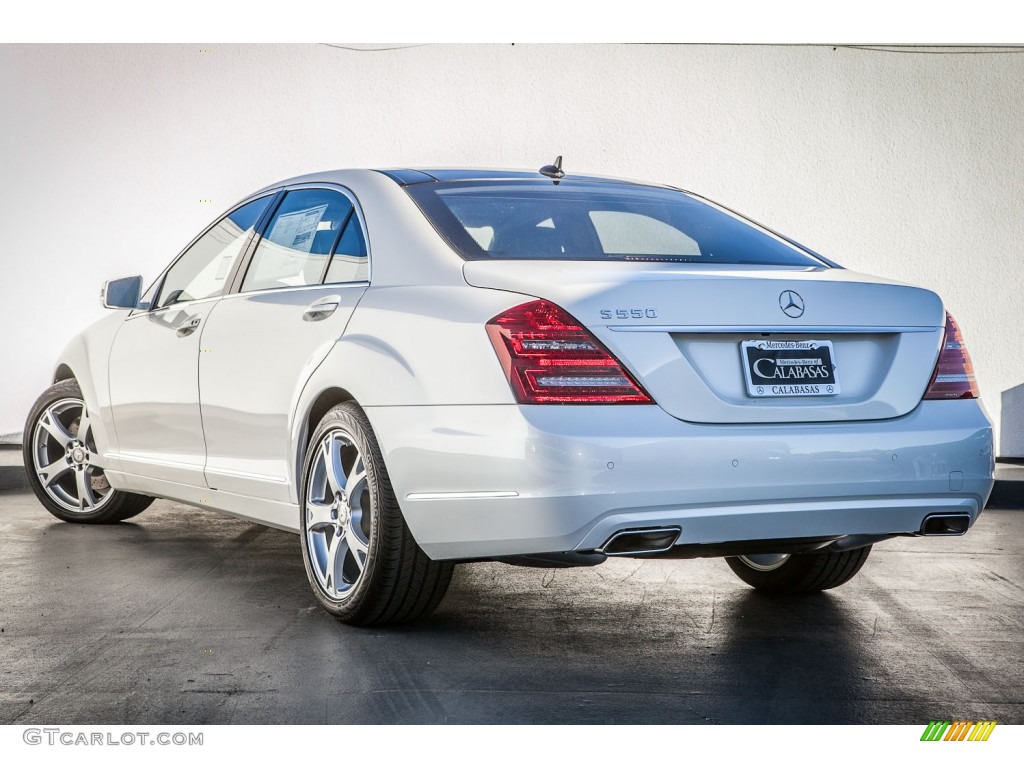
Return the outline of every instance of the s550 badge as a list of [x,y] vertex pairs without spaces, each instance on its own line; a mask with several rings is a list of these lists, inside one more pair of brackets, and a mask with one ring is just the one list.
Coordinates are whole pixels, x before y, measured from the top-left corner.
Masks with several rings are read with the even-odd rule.
[[599,312],[602,319],[620,319],[624,320],[633,319],[656,318],[658,316],[656,310],[652,308],[632,308],[628,309],[604,309]]

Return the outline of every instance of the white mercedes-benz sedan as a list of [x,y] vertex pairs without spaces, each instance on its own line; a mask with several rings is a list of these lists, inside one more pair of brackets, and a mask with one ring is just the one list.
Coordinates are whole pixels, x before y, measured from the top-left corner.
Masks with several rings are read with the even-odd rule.
[[312,591],[325,610],[352,624],[398,623],[426,615],[441,601],[457,562],[491,560],[550,568],[599,564],[609,557],[723,557],[741,579],[759,590],[792,593],[834,588],[858,573],[874,543],[893,537],[963,535],[979,516],[993,485],[992,433],[961,332],[936,294],[852,271],[693,193],[663,186],[563,174],[560,161],[537,172],[415,169],[329,171],[276,183],[239,202],[202,232],[143,293],[140,276],[109,281],[102,299],[114,311],[71,341],[27,421],[23,450],[34,490],[46,509],[66,522],[111,523],[135,516],[160,496],[298,533]]

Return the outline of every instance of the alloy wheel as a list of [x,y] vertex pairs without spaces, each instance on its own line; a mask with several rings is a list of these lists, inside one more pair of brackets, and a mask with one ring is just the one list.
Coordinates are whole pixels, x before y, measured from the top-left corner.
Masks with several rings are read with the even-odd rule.
[[89,413],[83,400],[75,398],[64,398],[49,405],[38,418],[33,432],[32,447],[33,469],[49,498],[68,512],[83,514],[98,511],[111,497],[111,488],[100,465]]
[[305,494],[304,529],[313,572],[320,588],[331,598],[337,600],[350,594],[359,583],[366,569],[372,528],[372,508],[364,458],[351,436],[341,429],[334,429],[324,435],[317,447]]

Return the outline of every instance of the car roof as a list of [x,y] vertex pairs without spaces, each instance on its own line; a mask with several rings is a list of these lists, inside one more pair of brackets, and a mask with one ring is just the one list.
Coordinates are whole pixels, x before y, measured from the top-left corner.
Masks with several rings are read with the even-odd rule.
[[[537,171],[497,169],[462,168],[392,168],[390,169],[373,169],[387,176],[402,186],[438,182],[529,180],[548,179]],[[603,183],[627,184],[641,186],[665,186],[640,181],[602,176],[567,174],[558,181],[577,181]]]
[[519,181],[542,180],[613,184],[684,191],[675,186],[625,178],[568,173],[556,180],[535,171],[502,169],[421,167],[417,168],[365,168],[329,169],[281,180],[265,186],[249,197],[260,195],[270,191],[297,184],[335,183],[345,185],[356,182],[367,174],[380,174],[390,179],[402,187],[433,183],[471,181]]

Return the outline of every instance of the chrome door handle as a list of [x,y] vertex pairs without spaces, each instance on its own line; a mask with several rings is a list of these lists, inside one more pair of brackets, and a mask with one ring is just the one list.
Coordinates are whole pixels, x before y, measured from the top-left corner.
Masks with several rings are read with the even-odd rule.
[[193,316],[177,329],[177,336],[184,337],[193,333],[199,326],[201,322],[201,316]]
[[328,317],[336,311],[340,304],[340,296],[328,296],[317,300],[306,308],[303,314],[303,321],[312,322],[322,320]]

